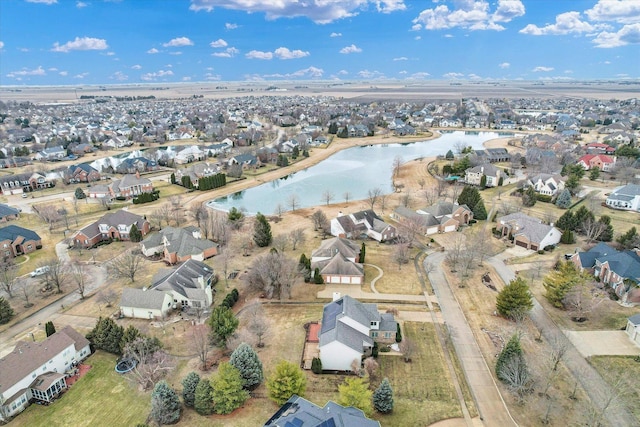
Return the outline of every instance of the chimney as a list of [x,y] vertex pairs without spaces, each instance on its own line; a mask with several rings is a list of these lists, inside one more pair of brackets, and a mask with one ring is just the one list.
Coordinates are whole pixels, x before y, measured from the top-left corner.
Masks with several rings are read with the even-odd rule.
[[341,293],[339,292],[333,292],[333,301],[336,301],[341,298]]

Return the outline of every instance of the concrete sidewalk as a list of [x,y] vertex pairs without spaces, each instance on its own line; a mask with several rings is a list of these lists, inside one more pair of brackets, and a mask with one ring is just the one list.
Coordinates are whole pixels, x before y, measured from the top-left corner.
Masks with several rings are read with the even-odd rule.
[[620,355],[629,356],[635,356],[640,355],[640,348],[632,342],[626,332],[618,330],[606,331],[579,331],[563,330],[563,333],[566,335],[582,356],[587,357],[601,355],[609,355],[616,356]]
[[[347,295],[360,300],[368,300],[391,301],[415,303],[426,303],[426,299],[425,295],[409,295],[399,294],[377,293],[365,292],[361,290],[360,286],[356,285],[326,285],[324,290],[317,292],[317,298],[326,299],[332,299],[335,291],[343,295]],[[437,303],[437,300],[432,301]]]

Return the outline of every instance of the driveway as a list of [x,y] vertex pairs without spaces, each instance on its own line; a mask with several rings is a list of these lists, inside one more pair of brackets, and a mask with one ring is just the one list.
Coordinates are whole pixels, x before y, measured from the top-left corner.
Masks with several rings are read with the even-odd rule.
[[564,333],[582,356],[586,357],[602,355],[619,356],[633,356],[640,355],[640,348],[632,342],[626,332],[618,330],[610,331],[575,331],[565,330]]

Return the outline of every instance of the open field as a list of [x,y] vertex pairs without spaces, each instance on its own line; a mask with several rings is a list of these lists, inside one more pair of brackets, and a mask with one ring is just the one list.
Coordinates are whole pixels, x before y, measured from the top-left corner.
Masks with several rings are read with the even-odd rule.
[[48,406],[32,405],[10,423],[15,426],[133,426],[137,423],[144,423],[150,408],[150,400],[148,394],[137,392],[131,384],[122,376],[116,373],[114,369],[116,357],[110,354],[99,351],[87,359],[84,363],[92,366],[91,370],[66,392],[61,399]]
[[638,379],[640,376],[640,361],[637,357],[611,356],[596,356],[589,358],[589,362],[598,370],[602,377],[616,391],[616,396],[611,410],[615,410],[617,400],[621,399],[640,422],[640,405],[637,404],[640,402],[640,383]]

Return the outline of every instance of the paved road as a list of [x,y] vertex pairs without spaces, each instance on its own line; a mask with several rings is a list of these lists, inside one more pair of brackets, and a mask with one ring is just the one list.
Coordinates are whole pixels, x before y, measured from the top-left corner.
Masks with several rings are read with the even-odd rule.
[[[429,272],[428,276],[439,302],[443,318],[468,382],[482,420],[485,426],[507,427],[517,425],[510,414],[494,380],[489,367],[484,358],[461,308],[452,291],[441,268],[425,268]],[[446,254],[442,252],[437,252],[427,257],[424,263],[441,266],[445,259]]]
[[[567,350],[563,362],[572,374],[580,383],[594,406],[601,410],[603,403],[616,393],[602,378],[599,374],[585,359],[565,336],[560,329],[549,316],[544,309],[534,297],[534,306],[530,314],[530,318],[548,342],[562,342],[567,344]],[[612,427],[625,426],[638,426],[638,420],[631,414],[627,408],[615,401],[615,408],[611,407],[605,412],[603,421]],[[510,267],[504,264],[502,254],[499,254],[487,260],[500,276],[504,283],[508,283],[515,278],[515,274]]]

